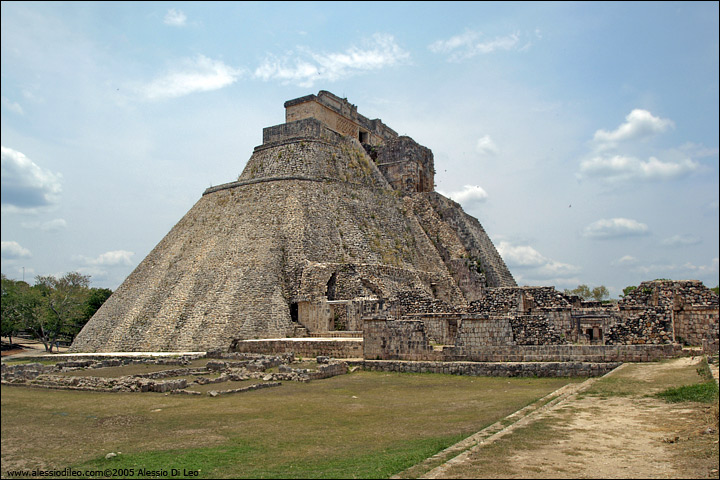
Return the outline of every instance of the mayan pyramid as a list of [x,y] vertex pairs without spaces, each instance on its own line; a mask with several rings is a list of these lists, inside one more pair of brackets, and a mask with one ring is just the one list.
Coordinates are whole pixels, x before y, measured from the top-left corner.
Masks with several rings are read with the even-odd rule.
[[391,306],[395,300],[408,297],[460,308],[481,297],[487,287],[516,286],[513,278],[480,223],[457,204],[434,191],[434,164],[432,152],[408,137],[401,136],[377,119],[371,120],[357,113],[356,106],[328,92],[322,92],[286,102],[286,123],[263,129],[263,145],[257,146],[238,180],[210,188],[126,279],[79,333],[70,350],[76,352],[140,351],[200,351],[229,346],[233,340],[319,335],[336,330],[358,331],[362,314]]

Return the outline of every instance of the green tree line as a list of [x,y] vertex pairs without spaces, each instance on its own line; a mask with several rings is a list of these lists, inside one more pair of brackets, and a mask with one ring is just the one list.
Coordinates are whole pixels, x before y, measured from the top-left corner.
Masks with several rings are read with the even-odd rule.
[[564,294],[571,296],[577,296],[586,301],[596,301],[600,302],[608,300],[610,295],[608,288],[602,285],[591,289],[586,284],[582,284],[574,289],[564,289]]
[[59,341],[72,341],[86,323],[112,293],[110,289],[89,287],[90,277],[73,271],[59,278],[52,276],[37,276],[33,287],[23,281],[11,280],[2,273],[1,304],[2,336],[10,339],[23,331],[44,344],[46,351],[51,352]]

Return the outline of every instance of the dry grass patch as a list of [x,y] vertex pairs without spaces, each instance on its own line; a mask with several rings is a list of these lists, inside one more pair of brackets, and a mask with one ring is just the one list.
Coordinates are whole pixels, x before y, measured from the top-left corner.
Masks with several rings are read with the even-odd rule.
[[[175,468],[200,469],[204,478],[379,478],[399,472],[572,381],[567,379],[493,378],[366,372],[356,373],[308,383],[285,382],[281,387],[219,397],[87,392],[36,389],[2,386],[2,450],[3,474],[9,468],[29,468],[40,465],[61,469],[65,467],[100,468],[109,463],[104,454],[119,451],[123,454],[111,460],[114,468]],[[216,384],[214,388],[224,389],[227,384]]]
[[442,478],[718,478],[718,434],[712,405],[695,402],[666,403],[653,395],[658,392],[683,385],[703,382],[703,376],[698,374],[698,364],[690,359],[678,359],[657,363],[629,364],[594,383],[583,395],[579,395],[568,404],[544,414],[539,420],[474,451],[467,461],[446,469]]

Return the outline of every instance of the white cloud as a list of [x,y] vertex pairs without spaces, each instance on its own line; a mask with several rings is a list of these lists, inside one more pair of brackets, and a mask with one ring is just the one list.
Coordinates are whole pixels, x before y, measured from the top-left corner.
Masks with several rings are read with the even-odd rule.
[[0,101],[3,107],[8,110],[18,114],[23,115],[24,111],[22,107],[16,102],[12,102],[7,98],[5,96],[0,97]]
[[593,140],[597,144],[599,148],[608,148],[617,145],[618,143],[645,138],[664,131],[675,126],[671,120],[653,116],[649,111],[641,109],[634,109],[626,117],[626,122],[622,124],[616,129],[612,131],[608,131],[600,129],[595,132]]
[[197,92],[217,90],[232,84],[242,75],[243,71],[229,66],[218,60],[214,60],[199,54],[196,58],[183,60],[179,66],[141,88],[142,95],[151,100],[179,97]]
[[32,256],[31,252],[27,249],[23,247],[18,243],[14,241],[1,241],[0,246],[1,257],[7,260],[11,260],[23,258],[28,258]]
[[701,243],[701,239],[689,234],[679,234],[665,239],[661,241],[662,245],[671,247],[696,245]]
[[463,205],[474,203],[484,202],[488,198],[488,194],[482,187],[478,186],[465,185],[461,191],[447,193],[437,192]]
[[135,253],[123,250],[117,250],[115,251],[109,251],[102,254],[95,258],[92,258],[81,256],[76,257],[77,260],[87,265],[96,266],[111,266],[124,265],[129,266],[133,264],[132,259]]
[[62,176],[44,169],[40,167],[22,153],[2,146],[0,155],[1,171],[1,186],[2,206],[10,210],[32,210],[37,208],[53,206],[58,203],[61,190],[60,180]]
[[597,177],[609,181],[652,180],[668,180],[677,179],[696,171],[700,168],[699,163],[687,158],[676,162],[670,161],[663,161],[651,156],[646,162],[631,156],[615,155],[608,157],[599,156],[580,162],[580,176]]
[[518,45],[520,40],[519,35],[515,33],[509,35],[497,37],[491,40],[482,40],[483,34],[472,30],[468,30],[463,33],[452,37],[446,40],[438,40],[427,47],[434,53],[449,54],[448,60],[453,61],[461,61],[478,55],[491,53],[500,50],[511,50],[518,49]]
[[185,14],[181,11],[173,9],[170,9],[166,14],[163,21],[166,25],[176,26],[181,27],[186,25],[187,18]]
[[34,229],[38,229],[43,231],[52,232],[61,230],[67,227],[67,222],[63,219],[55,219],[45,222],[24,222],[21,224],[23,228]]
[[335,81],[356,74],[396,65],[408,60],[410,55],[398,45],[392,35],[384,34],[375,34],[360,47],[352,46],[343,52],[335,53],[317,53],[301,47],[297,49],[303,57],[292,57],[292,53],[282,58],[268,58],[254,71],[254,76],[263,80],[279,80],[284,83],[296,83],[302,87],[309,87],[319,81]]
[[573,265],[556,261],[543,255],[534,248],[528,245],[514,245],[506,241],[501,241],[497,247],[498,251],[508,267],[512,271],[515,269],[521,271],[516,275],[518,279],[522,278],[531,279],[535,282],[547,283],[549,281],[555,284],[565,284],[572,278],[579,273],[580,269]]
[[619,259],[612,262],[611,263],[612,266],[631,266],[636,265],[638,264],[638,260],[637,258],[630,255],[625,255]]
[[601,219],[587,226],[583,231],[583,236],[591,238],[602,239],[614,238],[645,235],[649,233],[648,226],[633,219],[619,218],[613,218],[611,219]]
[[494,155],[499,152],[498,148],[492,139],[489,135],[485,135],[479,139],[476,146],[476,151],[482,155]]

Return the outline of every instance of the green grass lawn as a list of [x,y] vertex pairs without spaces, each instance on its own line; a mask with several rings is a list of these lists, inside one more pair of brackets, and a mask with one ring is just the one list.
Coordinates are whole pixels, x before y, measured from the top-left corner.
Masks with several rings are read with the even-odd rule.
[[[159,478],[217,478],[385,478],[403,470],[429,456],[576,379],[526,378],[490,378],[427,374],[406,374],[375,372],[360,372],[309,383],[284,382],[281,387],[213,398],[149,393],[101,393],[2,386],[2,477],[11,469],[62,469],[68,467],[85,470],[134,469],[134,475],[120,474],[115,477],[143,477],[138,470],[160,471]],[[109,452],[122,453],[110,459],[104,458]]]

